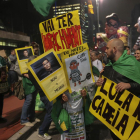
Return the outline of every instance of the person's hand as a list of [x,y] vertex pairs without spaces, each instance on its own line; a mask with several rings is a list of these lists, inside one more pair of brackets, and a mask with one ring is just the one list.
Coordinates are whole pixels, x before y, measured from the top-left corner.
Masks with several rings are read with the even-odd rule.
[[84,90],[81,90],[81,96],[84,97],[87,95],[86,90],[82,89]]
[[97,86],[102,86],[102,85],[104,81],[102,78],[99,78],[96,83]]
[[27,74],[22,74],[27,78],[29,78],[29,75]]
[[104,71],[104,66],[103,68],[100,72],[101,75]]
[[65,102],[69,101],[68,100],[68,96],[67,98],[66,94],[63,94],[62,96],[62,100]]
[[117,87],[115,87],[117,92],[122,92],[124,90],[130,89],[131,87],[132,86],[128,83],[126,83],[120,82],[120,83],[115,86]]

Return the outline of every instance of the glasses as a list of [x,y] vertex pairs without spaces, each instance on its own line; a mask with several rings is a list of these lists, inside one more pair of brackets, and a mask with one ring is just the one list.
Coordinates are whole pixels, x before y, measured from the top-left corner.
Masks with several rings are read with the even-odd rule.
[[118,25],[116,24],[112,25],[114,24],[111,24],[111,22],[109,22],[106,24],[110,27],[113,26],[111,27],[118,28]]

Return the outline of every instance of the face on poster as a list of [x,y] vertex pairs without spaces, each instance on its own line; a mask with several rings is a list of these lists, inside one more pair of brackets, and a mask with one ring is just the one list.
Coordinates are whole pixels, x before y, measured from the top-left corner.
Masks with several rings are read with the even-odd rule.
[[27,65],[29,57],[34,55],[32,47],[23,47],[25,48],[15,49],[15,50],[18,62],[20,68],[21,74],[27,73],[28,71]]
[[59,54],[68,49],[71,49],[76,47],[82,44],[82,36],[80,22],[78,12],[78,10],[76,10],[62,15],[55,18],[50,19],[42,22],[39,24],[39,27],[41,35],[43,45],[44,49],[45,52],[53,48],[56,52],[58,54]]
[[50,75],[52,74],[60,68],[61,68],[61,67],[58,61],[53,53],[54,52],[52,52],[48,54],[42,58],[31,65],[31,67],[38,78],[39,81],[41,81],[46,78]]
[[28,49],[17,50],[17,52],[19,60],[22,60],[27,59],[31,56],[33,55],[32,49],[30,48],[26,48]]
[[91,68],[91,62],[90,60],[88,47],[86,43],[76,48],[63,53],[62,57],[65,68],[65,72],[67,77],[67,81],[69,86],[69,89],[70,93],[74,91],[78,91],[84,88],[84,86],[86,86],[94,82],[94,79]]
[[68,89],[66,80],[65,75],[63,68],[63,66],[59,58],[53,49],[52,49],[39,56],[38,57],[27,64],[29,69],[40,86],[49,100],[50,101],[54,100],[57,97],[61,94]]

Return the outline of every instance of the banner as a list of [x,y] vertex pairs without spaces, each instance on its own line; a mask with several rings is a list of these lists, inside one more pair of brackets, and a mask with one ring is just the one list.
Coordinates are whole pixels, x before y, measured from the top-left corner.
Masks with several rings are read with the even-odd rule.
[[63,68],[63,66],[59,58],[56,53],[53,49],[52,49],[39,56],[35,59],[28,63],[27,65],[29,69],[40,86],[46,95],[50,102],[51,101],[53,100],[65,91],[67,90],[67,84]]
[[69,91],[71,94],[74,91],[79,91],[80,89],[82,90],[84,86],[86,86],[94,82],[94,77],[92,73],[92,68],[90,58],[89,49],[87,43],[83,44],[82,45],[70,50],[68,50],[62,53],[61,54],[62,63],[63,63],[68,85]]
[[116,136],[122,140],[139,140],[140,138],[139,131],[140,133],[140,99],[133,94],[126,90],[122,92],[117,93],[115,87],[117,84],[113,82],[105,77],[103,77],[104,81],[103,85],[99,87],[96,93],[92,102],[89,110],[93,115],[107,126]]
[[17,49],[15,49],[16,54],[19,66],[21,74],[27,73],[28,71],[27,65],[29,57],[34,55],[33,49],[30,45],[30,47],[25,47]]
[[40,31],[43,45],[44,49],[44,53],[45,52],[53,48],[56,52],[58,54],[62,53],[65,50],[73,48],[78,46],[82,44],[83,43],[82,38],[81,28],[80,23],[78,12],[78,10],[71,12],[57,17],[55,18],[50,19],[40,23],[39,26]]

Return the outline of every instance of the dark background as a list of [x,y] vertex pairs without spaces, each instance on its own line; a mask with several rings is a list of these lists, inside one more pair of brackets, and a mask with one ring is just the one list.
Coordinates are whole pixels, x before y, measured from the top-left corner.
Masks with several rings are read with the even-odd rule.
[[[44,68],[43,69],[43,64],[42,64],[45,59],[47,58],[48,60],[51,64],[51,68],[55,71],[61,67],[54,54],[53,53],[52,51],[51,53],[47,55],[33,64],[31,66],[33,70],[36,74],[36,76],[39,72],[40,74],[40,70],[41,72]],[[39,76],[38,78],[40,79]]]
[[23,54],[24,50],[27,50],[28,52],[28,56],[32,56],[33,55],[32,52],[31,48],[27,49],[19,50],[17,51],[19,59],[20,60],[24,59],[24,55]]

